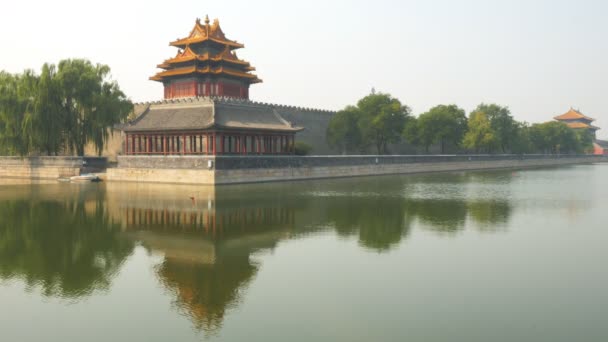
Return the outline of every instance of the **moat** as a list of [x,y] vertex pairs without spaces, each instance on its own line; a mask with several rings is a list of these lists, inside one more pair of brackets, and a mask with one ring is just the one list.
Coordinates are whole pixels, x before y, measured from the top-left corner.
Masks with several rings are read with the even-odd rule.
[[123,183],[75,184],[0,180],[0,341],[485,341],[603,341],[608,334],[605,318],[608,305],[606,262],[608,258],[608,163],[521,171],[464,172],[423,175],[390,176],[217,187]]

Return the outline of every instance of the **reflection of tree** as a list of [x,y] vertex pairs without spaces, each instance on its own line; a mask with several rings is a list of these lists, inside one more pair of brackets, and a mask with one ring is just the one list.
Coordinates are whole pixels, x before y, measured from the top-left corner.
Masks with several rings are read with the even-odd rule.
[[244,287],[253,279],[259,267],[250,263],[249,259],[246,255],[217,260],[215,264],[203,264],[166,258],[164,262],[158,266],[157,273],[163,284],[176,293],[178,307],[192,319],[197,328],[211,334],[217,332],[221,328],[226,311],[239,305]]
[[29,286],[39,286],[46,296],[59,296],[69,298],[76,298],[88,295],[96,290],[107,289],[113,277],[133,248],[132,243],[117,236],[118,226],[110,223],[103,210],[102,196],[99,201],[90,203],[80,200],[62,202],[23,200],[0,202],[0,279],[21,279]]
[[469,216],[477,223],[481,226],[478,227],[483,230],[494,231],[507,222],[511,214],[511,207],[508,202],[500,201],[472,201],[467,204]]
[[405,215],[405,207],[402,199],[398,198],[374,197],[370,198],[352,197],[339,197],[327,201],[327,212],[328,220],[332,222],[338,234],[345,236],[350,236],[358,233],[360,243],[365,247],[380,251],[387,250],[401,242],[402,238],[408,234],[410,227]]
[[467,210],[466,202],[458,200],[407,200],[406,205],[408,215],[419,219],[425,226],[434,231],[450,233],[460,231],[464,226]]

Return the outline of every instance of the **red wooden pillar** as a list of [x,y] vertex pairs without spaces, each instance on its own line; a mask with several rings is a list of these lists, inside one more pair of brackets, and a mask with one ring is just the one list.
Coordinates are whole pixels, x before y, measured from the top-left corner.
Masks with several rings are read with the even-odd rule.
[[216,149],[217,143],[217,139],[215,131],[213,134],[213,139],[212,137],[213,143],[212,147],[213,149],[213,155],[217,155],[217,147]]
[[181,155],[187,154],[186,135],[182,134],[182,141],[181,152],[180,150]]
[[129,155],[130,154],[128,148],[128,136],[126,133],[125,136],[124,146],[123,150],[125,155]]
[[206,143],[206,148],[205,150],[207,155],[209,155],[210,151],[210,142],[211,138],[210,140],[210,135],[208,134],[205,135]]
[[224,137],[225,138],[223,134],[221,134],[219,135],[220,141],[220,149],[219,153],[222,154],[224,154],[225,141]]
[[135,144],[135,135],[131,135],[131,150],[132,154],[135,154],[136,153]]

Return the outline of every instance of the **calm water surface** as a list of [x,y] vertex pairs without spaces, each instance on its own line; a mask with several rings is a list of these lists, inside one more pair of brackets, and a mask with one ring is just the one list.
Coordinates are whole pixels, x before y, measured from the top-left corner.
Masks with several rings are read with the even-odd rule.
[[608,165],[587,165],[555,169],[382,177],[209,188],[205,187],[128,184],[20,184],[0,180],[0,341],[484,341],[608,341]]

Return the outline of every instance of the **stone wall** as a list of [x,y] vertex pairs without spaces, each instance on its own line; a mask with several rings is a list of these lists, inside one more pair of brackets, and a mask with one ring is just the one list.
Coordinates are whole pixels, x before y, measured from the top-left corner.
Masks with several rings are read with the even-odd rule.
[[284,119],[299,127],[304,127],[304,130],[296,134],[296,141],[303,142],[313,147],[311,154],[318,155],[327,155],[340,153],[340,151],[333,149],[327,144],[326,137],[326,131],[330,120],[336,112],[310,109],[282,106],[272,106]]
[[345,177],[433,172],[541,167],[601,162],[608,161],[607,157],[582,155],[581,156],[517,155],[461,155],[457,156],[320,156],[308,157],[286,156],[269,157],[265,156],[255,157],[197,157],[193,156],[173,157],[119,156],[119,168],[109,169],[107,179],[111,181],[126,181],[193,184],[230,184]]
[[15,178],[44,179],[56,179],[62,177],[68,177],[80,175],[81,169],[83,165],[84,159],[80,157],[29,157],[25,158],[19,157],[0,157],[0,177]]
[[215,185],[215,173],[213,170],[197,169],[163,169],[141,168],[112,168],[107,170],[106,181],[113,181],[130,182],[153,183],[182,184],[192,184]]
[[[106,157],[110,162],[116,162],[118,155],[122,154],[122,150],[123,146],[124,138],[122,131],[113,129],[108,129],[109,137],[104,148],[102,152],[102,156]],[[85,145],[85,155],[90,156],[97,156],[98,154],[94,144],[90,142]]]

